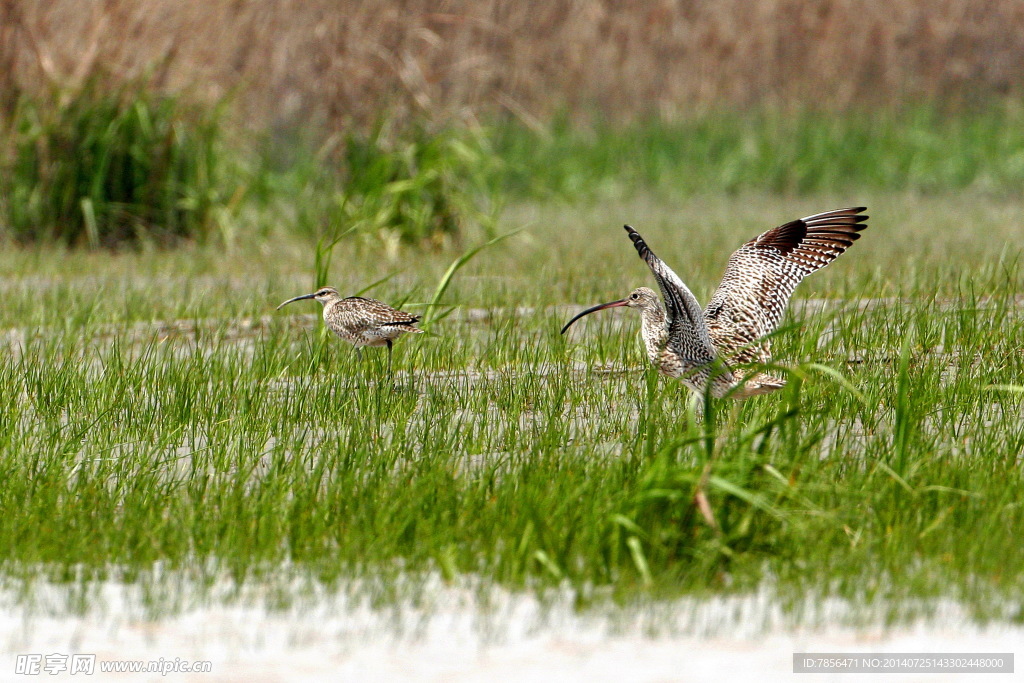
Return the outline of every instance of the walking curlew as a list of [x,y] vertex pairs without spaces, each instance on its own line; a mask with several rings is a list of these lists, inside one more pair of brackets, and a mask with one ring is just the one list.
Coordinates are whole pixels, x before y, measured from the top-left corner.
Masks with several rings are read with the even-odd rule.
[[337,290],[331,287],[324,287],[313,293],[292,298],[280,304],[277,309],[296,301],[314,299],[323,305],[323,318],[327,326],[340,338],[353,344],[358,349],[363,346],[388,346],[388,372],[391,372],[391,359],[393,340],[405,333],[420,333],[424,331],[413,326],[420,318],[396,309],[378,300],[356,296],[342,297]]
[[730,365],[770,362],[770,342],[765,337],[777,329],[794,288],[807,276],[832,262],[858,239],[868,217],[863,206],[829,211],[786,223],[749,240],[731,255],[721,282],[704,312],[687,286],[648,246],[632,226],[624,226],[640,257],[648,264],[658,283],[665,302],[664,307],[654,291],[644,286],[634,290],[627,298],[595,306],[579,313],[562,328],[562,333],[583,316],[608,308],[624,306],[639,309],[642,316],[642,334],[650,361],[666,376],[679,378],[692,390],[702,395],[710,378],[712,396],[744,398],[781,389],[785,380],[759,371],[748,377]]

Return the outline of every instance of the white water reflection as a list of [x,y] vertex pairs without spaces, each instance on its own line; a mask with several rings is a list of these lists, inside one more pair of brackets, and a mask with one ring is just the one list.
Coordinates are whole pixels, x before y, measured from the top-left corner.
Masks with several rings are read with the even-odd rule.
[[[29,594],[8,585],[0,591],[0,640],[5,654],[0,659],[0,680],[13,678],[16,654],[93,653],[100,660],[175,658],[212,661],[213,674],[125,675],[121,680],[254,681],[322,680],[535,681],[634,681],[791,680],[793,652],[1011,652],[1024,642],[1024,627],[1007,623],[977,625],[955,603],[944,601],[929,606],[930,618],[921,617],[889,630],[882,627],[885,610],[855,609],[837,599],[807,605],[797,620],[785,614],[767,588],[752,595],[666,601],[634,608],[609,606],[577,611],[569,591],[555,593],[544,604],[531,594],[469,585],[453,586],[434,576],[410,586],[410,597],[373,607],[368,597],[378,590],[363,581],[333,592],[307,583],[274,589],[254,584],[239,591],[226,582],[193,594],[205,597],[167,601],[141,586],[107,582],[92,584],[86,595],[69,586],[35,581]],[[187,596],[188,578],[164,575],[150,584]],[[801,676],[799,680],[878,680],[877,676]],[[902,675],[900,681],[945,680],[935,675]],[[168,613],[154,617],[154,603],[174,604]],[[62,678],[43,673],[48,681]],[[75,614],[80,599],[85,608]]]

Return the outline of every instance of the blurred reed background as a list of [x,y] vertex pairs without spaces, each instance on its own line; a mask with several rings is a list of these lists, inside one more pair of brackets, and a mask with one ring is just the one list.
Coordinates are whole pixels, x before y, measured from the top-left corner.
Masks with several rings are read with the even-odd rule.
[[[606,0],[548,3],[387,1],[379,2],[179,0],[0,0],[0,115],[7,132],[4,157],[17,169],[34,168],[22,185],[42,182],[56,148],[75,148],[81,142],[52,139],[44,112],[65,109],[83,92],[116,92],[122,112],[131,97],[157,97],[148,106],[159,109],[172,97],[177,108],[168,121],[201,121],[199,139],[208,137],[209,114],[216,106],[218,131],[234,134],[238,150],[260,149],[264,161],[279,171],[307,153],[338,168],[331,187],[347,195],[354,142],[384,158],[386,182],[417,178],[421,145],[441,132],[474,158],[444,161],[451,178],[464,177],[479,158],[500,158],[509,171],[495,180],[480,172],[474,185],[487,185],[493,195],[530,184],[522,179],[593,164],[596,133],[614,149],[627,149],[642,137],[650,148],[683,148],[682,158],[712,156],[720,162],[696,173],[705,189],[821,190],[819,157],[842,156],[882,125],[888,158],[872,164],[890,170],[863,180],[825,168],[824,173],[847,183],[894,183],[893,189],[1010,188],[1024,177],[1018,142],[998,138],[1018,120],[1024,73],[1024,6],[1016,1],[739,0],[636,3]],[[77,212],[83,228],[68,239],[99,230],[123,210],[103,212],[104,197],[93,196],[82,209],[78,191],[44,191],[65,196],[64,208],[6,217],[7,234],[64,236],[53,227],[58,213]],[[225,180],[231,173],[211,168],[175,203],[227,210],[271,185],[266,179]],[[656,158],[639,177],[619,153],[598,164],[619,179],[643,184],[683,175]],[[120,223],[110,235],[150,234],[173,210]],[[546,178],[542,190],[588,191],[609,180]],[[797,170],[797,177],[763,174],[767,156]],[[453,221],[441,217],[408,231],[417,238]],[[114,202],[124,208],[159,190],[131,191]],[[774,142],[803,136],[806,141],[776,155]],[[91,166],[73,183],[95,188]],[[209,145],[185,154],[224,157]],[[952,170],[920,159],[955,158]],[[699,154],[686,154],[685,140],[694,140]],[[174,224],[211,223],[177,216]],[[798,111],[805,124],[788,121]]]
[[149,73],[154,87],[210,101],[235,92],[243,122],[256,127],[317,123],[333,126],[370,123],[384,110],[461,119],[507,113],[533,123],[563,112],[584,120],[596,113],[609,120],[626,121],[654,114],[672,120],[722,108],[805,107],[834,111],[926,101],[957,107],[992,99],[1019,99],[1024,85],[1024,4],[1010,0],[981,3],[970,0],[724,0],[720,2],[631,2],[598,0],[533,3],[403,0],[340,3],[324,0],[210,0],[197,4],[171,0],[5,0],[0,5],[0,87],[9,105],[12,96],[53,84],[69,85],[97,71],[123,79]]

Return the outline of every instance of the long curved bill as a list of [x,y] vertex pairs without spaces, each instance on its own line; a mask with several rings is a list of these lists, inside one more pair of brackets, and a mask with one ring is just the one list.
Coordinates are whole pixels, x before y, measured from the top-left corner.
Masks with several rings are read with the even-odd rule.
[[308,294],[306,295],[298,296],[283,302],[274,310],[278,310],[284,306],[293,302],[301,300],[311,299],[315,297],[315,294]]
[[581,312],[574,317],[562,328],[561,333],[564,334],[569,327],[575,322],[581,318],[591,313],[609,308],[615,307],[626,306],[628,302],[627,298],[615,301],[598,305],[587,309]]

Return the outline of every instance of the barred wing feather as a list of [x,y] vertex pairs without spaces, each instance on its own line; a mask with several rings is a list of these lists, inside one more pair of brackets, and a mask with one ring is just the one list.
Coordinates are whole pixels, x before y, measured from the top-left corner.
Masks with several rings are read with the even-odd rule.
[[700,305],[693,294],[674,271],[651,251],[641,236],[629,225],[624,226],[641,258],[647,263],[659,285],[666,308],[669,340],[668,344],[673,351],[683,358],[700,363],[707,363],[715,358],[715,350]]
[[770,358],[769,342],[761,339],[778,328],[789,300],[797,285],[807,276],[832,262],[858,239],[869,216],[861,214],[865,207],[854,207],[821,213],[787,223],[766,232],[748,241],[731,255],[723,278],[704,313],[715,347],[734,362],[767,362]]

